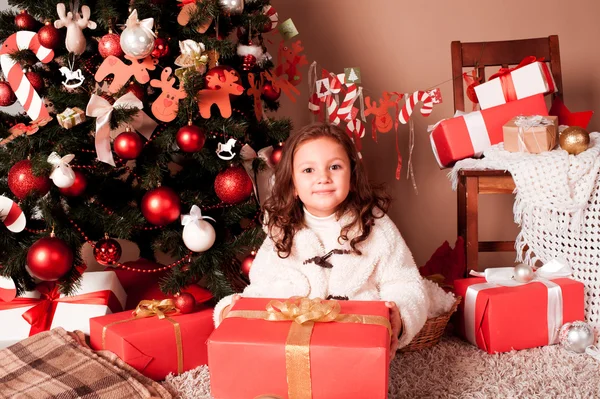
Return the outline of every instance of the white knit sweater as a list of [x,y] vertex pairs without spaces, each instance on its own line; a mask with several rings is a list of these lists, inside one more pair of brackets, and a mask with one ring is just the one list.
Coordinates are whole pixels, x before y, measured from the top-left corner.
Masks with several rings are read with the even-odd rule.
[[[305,260],[326,254],[323,243],[311,229],[303,228],[296,233],[292,249],[289,257],[282,259],[277,255],[273,242],[270,238],[266,239],[257,254],[250,272],[250,283],[243,292],[241,296],[256,297],[285,298],[293,296],[306,296],[312,298],[326,298],[330,295],[347,297],[352,300],[374,300],[393,301],[398,305],[403,323],[403,333],[400,339],[400,347],[406,346],[420,330],[427,319],[429,304],[427,289],[418,271],[411,253],[395,225],[386,214],[381,218],[376,220],[368,239],[357,246],[363,254],[334,254],[327,260],[333,265],[333,269],[326,269],[313,263],[304,264]],[[215,308],[214,317],[215,325],[219,325],[221,312],[231,303],[231,295],[222,299]],[[349,242],[344,242],[343,246],[337,243],[337,249],[351,250]],[[344,225],[348,222],[347,215],[338,222]]]

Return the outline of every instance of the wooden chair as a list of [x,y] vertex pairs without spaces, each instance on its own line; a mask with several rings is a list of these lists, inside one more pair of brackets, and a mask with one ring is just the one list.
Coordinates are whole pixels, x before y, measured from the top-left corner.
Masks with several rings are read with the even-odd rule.
[[[462,73],[476,67],[481,81],[485,81],[485,67],[507,67],[518,64],[527,56],[543,57],[549,63],[558,91],[553,95],[553,99],[557,96],[562,97],[562,81],[558,35],[553,35],[548,37],[531,39],[488,42],[478,42],[464,43],[457,41],[451,42],[452,69],[455,110],[465,110],[465,94]],[[462,170],[459,174],[459,182],[457,192],[458,220],[457,225],[458,235],[463,237],[465,243],[467,274],[471,270],[478,270],[478,252],[501,252],[514,251],[514,241],[478,241],[478,194],[511,194],[515,187],[512,177],[508,172],[493,170],[478,171],[474,170]]]

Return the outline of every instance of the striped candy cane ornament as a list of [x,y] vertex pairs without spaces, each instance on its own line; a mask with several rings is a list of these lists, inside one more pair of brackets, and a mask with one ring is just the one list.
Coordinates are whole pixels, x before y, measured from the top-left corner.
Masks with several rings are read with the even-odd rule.
[[398,119],[402,124],[406,124],[410,118],[417,103],[422,102],[421,114],[426,117],[430,115],[433,109],[433,100],[427,92],[423,91],[415,91],[411,96],[405,95],[406,101],[399,113]]
[[10,54],[20,50],[30,49],[42,63],[49,63],[54,57],[54,51],[41,45],[37,33],[29,31],[19,31],[6,39],[0,49],[0,67],[20,103],[33,121],[40,119],[49,117],[49,114],[41,98],[24,74],[20,66],[11,58]]

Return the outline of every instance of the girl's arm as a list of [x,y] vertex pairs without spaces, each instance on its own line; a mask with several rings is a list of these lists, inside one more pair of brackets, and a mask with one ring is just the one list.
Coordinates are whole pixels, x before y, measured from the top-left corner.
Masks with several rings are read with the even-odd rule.
[[[258,251],[252,265],[249,276],[250,280],[250,284],[246,287],[241,295],[248,297],[256,297],[287,298],[293,296],[307,296],[311,290],[307,279],[302,273],[291,267],[284,265],[281,258],[280,259],[274,249],[274,245],[271,239],[267,237]],[[218,302],[213,313],[213,319],[216,327],[220,324],[223,311],[232,303],[233,295],[229,295]]]
[[389,226],[385,226],[383,235],[386,242],[384,253],[378,265],[376,275],[381,299],[385,301],[392,301],[396,303],[399,309],[402,321],[402,331],[399,341],[399,348],[406,346],[422,328],[427,319],[429,303],[424,284],[410,251],[395,225],[388,218]]

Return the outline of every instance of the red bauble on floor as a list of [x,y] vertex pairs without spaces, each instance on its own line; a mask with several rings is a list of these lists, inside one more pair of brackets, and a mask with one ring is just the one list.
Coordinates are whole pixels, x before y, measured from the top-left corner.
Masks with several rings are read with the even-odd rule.
[[230,204],[236,204],[241,202],[248,198],[252,194],[253,188],[252,182],[245,169],[240,166],[233,166],[219,173],[215,179],[214,186],[216,194],[223,202]]
[[175,307],[183,314],[192,313],[195,309],[196,303],[195,298],[192,294],[185,292],[181,292],[176,296],[175,301]]
[[115,139],[113,145],[115,153],[121,158],[127,160],[136,159],[141,153],[143,149],[143,142],[141,136],[137,132],[131,131],[127,131],[118,135]]
[[70,197],[78,197],[84,193],[87,186],[87,180],[85,176],[82,172],[78,170],[74,170],[75,175],[75,179],[74,183],[70,187],[64,188],[59,188],[59,191],[64,195]]
[[51,49],[55,49],[59,46],[62,41],[62,36],[60,31],[53,26],[51,22],[47,22],[38,32],[38,36],[40,44],[45,47]]
[[32,276],[45,281],[53,281],[57,280],[66,274],[71,268],[73,264],[73,253],[70,247],[62,240],[55,237],[51,236],[42,238],[35,242],[28,251],[27,256],[27,264],[29,271]]
[[112,55],[118,58],[123,56],[124,54],[120,44],[120,35],[113,33],[108,33],[101,38],[98,42],[98,51],[100,55],[105,58]]
[[0,81],[0,106],[4,107],[9,106],[15,103],[16,99],[16,96],[9,83],[5,81]]
[[31,161],[27,160],[18,161],[9,171],[8,176],[8,184],[9,188],[14,195],[20,199],[23,199],[31,193],[35,193],[41,196],[45,195],[50,189],[50,179],[46,176],[35,176],[33,173]]
[[205,135],[202,129],[196,126],[190,124],[181,128],[180,128],[176,135],[176,140],[177,144],[182,151],[191,153],[200,151],[203,147],[205,142]]
[[181,203],[179,196],[172,189],[163,186],[152,190],[145,194],[142,200],[141,209],[144,216],[150,223],[160,226],[169,224],[177,220],[180,215],[180,207]]

